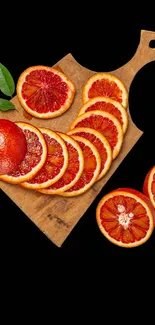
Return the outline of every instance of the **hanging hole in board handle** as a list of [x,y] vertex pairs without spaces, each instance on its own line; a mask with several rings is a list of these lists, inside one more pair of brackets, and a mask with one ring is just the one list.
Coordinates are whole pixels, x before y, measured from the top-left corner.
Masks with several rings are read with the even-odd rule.
[[155,38],[154,40],[153,39],[149,42],[149,46],[151,49],[155,49]]

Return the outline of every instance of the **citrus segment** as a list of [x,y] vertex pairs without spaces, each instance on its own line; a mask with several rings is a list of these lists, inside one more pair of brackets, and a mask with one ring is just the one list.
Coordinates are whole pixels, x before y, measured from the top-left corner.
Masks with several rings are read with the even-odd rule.
[[76,128],[68,132],[69,135],[74,135],[86,138],[87,139],[95,146],[98,151],[100,155],[101,161],[101,166],[100,173],[98,177],[98,180],[100,180],[108,171],[111,165],[112,161],[112,151],[108,141],[106,139],[101,133],[93,129],[89,128]]
[[72,81],[63,73],[53,68],[45,66],[33,66],[26,69],[20,76],[17,83],[17,96],[20,102],[23,107],[29,114],[38,118],[42,118],[46,119],[55,117],[60,115],[70,108],[74,97],[75,91],[75,87]]
[[62,138],[56,133],[49,129],[45,128],[39,128],[43,135],[47,145],[47,157],[44,165],[43,166],[35,176],[30,180],[21,184],[22,187],[30,189],[38,189],[45,188],[56,182],[61,178],[65,171],[67,167],[68,163],[68,153],[67,148]]
[[153,166],[149,171],[146,176],[144,180],[143,187],[143,192],[150,200],[154,208],[155,208],[155,166]]
[[23,131],[26,138],[27,144],[27,152],[24,159],[18,167],[17,170],[11,173],[4,175],[1,176],[0,179],[9,183],[16,184],[29,180],[34,177],[35,174],[41,169],[45,162],[47,155],[47,148],[46,143],[42,134],[39,130],[39,129],[35,127],[30,124],[22,122],[16,122],[17,126],[21,128],[22,132]]
[[78,143],[81,148],[83,154],[84,160],[84,168],[82,173],[79,179],[75,184],[75,185],[68,190],[59,195],[71,197],[72,196],[76,196],[81,194],[85,192],[94,184],[98,177],[100,172],[101,165],[101,161],[100,156],[97,150],[93,144],[88,140],[82,137],[76,136],[72,136],[73,139]]
[[108,141],[112,149],[113,153],[113,159],[115,159],[119,153],[122,146],[123,140],[123,133],[121,125],[117,118],[115,117],[111,114],[110,113],[97,110],[93,111],[90,111],[78,116],[71,124],[70,126],[70,130],[80,127],[86,127],[91,128],[98,131],[103,134]]
[[95,97],[100,96],[108,97],[117,101],[123,105],[126,108],[128,104],[128,93],[126,88],[124,84],[120,79],[113,75],[109,73],[96,73],[91,77],[89,78],[83,88],[83,102],[85,103],[90,99]]
[[81,107],[81,108],[78,115],[84,114],[86,112],[94,110],[99,110],[103,111],[108,112],[115,116],[119,121],[120,122],[123,129],[123,133],[125,134],[127,130],[128,122],[128,117],[126,109],[118,102],[110,98],[101,96],[99,96],[91,99]]
[[59,132],[58,131],[59,136],[61,136],[65,143],[67,147],[68,153],[68,165],[66,170],[62,177],[56,182],[52,185],[40,191],[41,192],[45,194],[59,194],[71,188],[79,179],[83,171],[84,165],[84,160],[82,151],[80,147],[77,142],[71,137],[63,133]]
[[135,247],[140,245],[144,243],[148,240],[152,233],[154,229],[154,214],[153,207],[149,204],[149,200],[141,193],[138,191],[127,189],[121,188],[113,191],[103,197],[100,201],[97,207],[96,212],[96,219],[100,230],[105,237],[110,241],[115,244],[119,246],[126,247]]
[[6,119],[0,119],[0,175],[5,174],[12,172],[17,169],[20,164],[23,160],[26,154],[27,150],[27,145],[25,136],[22,130],[13,122]]

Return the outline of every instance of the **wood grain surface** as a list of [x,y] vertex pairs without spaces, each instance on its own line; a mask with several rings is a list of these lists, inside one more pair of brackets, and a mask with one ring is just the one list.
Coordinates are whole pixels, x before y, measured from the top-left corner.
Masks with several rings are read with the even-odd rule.
[[[136,127],[131,119],[129,107],[128,106],[129,120],[129,124],[128,129],[124,138],[123,146],[119,155],[113,162],[109,172],[88,191],[80,196],[69,198],[53,195],[47,195],[22,188],[16,185],[11,185],[0,181],[0,187],[6,194],[35,224],[49,239],[59,247],[61,246],[71,231],[92,203],[103,187],[141,136],[143,132]],[[48,127],[55,131],[67,132],[70,124],[76,117],[82,104],[82,88],[89,77],[93,75],[96,71],[91,71],[78,64],[71,54],[68,54],[57,63],[56,62],[55,67],[62,70],[74,83],[76,87],[76,92],[73,104],[72,105],[69,110],[59,117],[48,120],[38,119],[27,114],[20,105],[16,96],[11,100],[15,105],[17,110],[6,112],[1,114],[1,118],[7,118],[13,121],[24,121],[40,127]],[[149,47],[150,40],[155,40],[155,32],[142,30],[139,45],[135,54],[131,60],[128,63],[116,70],[111,72],[123,81],[128,91],[129,91],[131,83],[139,69],[149,62],[155,60],[155,50]]]

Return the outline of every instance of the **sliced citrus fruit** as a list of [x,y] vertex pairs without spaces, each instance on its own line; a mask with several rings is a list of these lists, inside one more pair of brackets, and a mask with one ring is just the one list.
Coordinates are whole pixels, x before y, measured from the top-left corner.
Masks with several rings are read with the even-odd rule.
[[61,136],[63,140],[64,140],[67,147],[68,153],[68,165],[66,170],[62,177],[56,182],[52,185],[44,189],[43,189],[39,191],[45,194],[59,194],[67,190],[73,186],[79,179],[83,171],[84,165],[84,160],[82,151],[80,147],[77,142],[71,137],[63,133],[59,132],[58,131],[59,136]]
[[150,202],[148,198],[140,192],[136,190],[125,188],[121,188],[111,192],[103,197],[100,201],[97,207],[96,212],[96,219],[100,230],[105,237],[114,244],[124,247],[135,247],[140,245],[144,243],[148,240],[152,233],[154,229],[154,217],[155,213],[153,207]]
[[0,119],[0,175],[9,173],[17,169],[20,164],[24,158],[26,154],[27,150],[27,144],[25,136],[22,130],[13,122],[9,120],[5,119]]
[[35,190],[45,188],[56,182],[61,178],[65,171],[68,165],[68,153],[67,148],[64,141],[63,140],[57,133],[52,131],[52,130],[45,128],[39,128],[43,135],[47,145],[47,156],[46,161],[43,166],[35,176],[30,180],[20,184],[22,187]]
[[87,139],[96,147],[100,155],[101,161],[101,167],[98,179],[99,180],[107,173],[111,165],[112,161],[112,152],[111,147],[109,143],[105,137],[99,132],[93,129],[89,128],[75,128],[68,132],[69,135],[74,135],[86,138]]
[[154,208],[155,208],[155,166],[153,166],[148,172],[144,180],[143,187],[143,192],[150,200]]
[[22,182],[27,181],[34,177],[35,174],[41,169],[44,164],[46,160],[47,154],[47,146],[43,136],[39,129],[30,124],[22,122],[16,122],[17,126],[21,128],[25,135],[27,143],[27,152],[24,159],[18,167],[16,171],[11,172],[11,173],[0,176],[0,179],[6,182],[14,184],[18,184]]
[[126,108],[128,104],[128,93],[126,88],[123,82],[117,77],[109,73],[95,73],[94,75],[89,78],[83,88],[83,102],[85,103],[90,99],[99,96],[103,96],[111,98],[117,101],[123,105]]
[[70,130],[75,128],[82,127],[86,127],[94,129],[98,131],[103,134],[108,141],[111,146],[113,153],[113,159],[115,159],[119,153],[122,146],[123,140],[123,133],[121,125],[117,118],[115,117],[110,113],[97,110],[93,111],[90,111],[78,116],[71,124],[70,126]]
[[113,115],[118,119],[122,126],[123,130],[123,134],[125,134],[127,130],[128,122],[128,117],[127,110],[118,102],[110,98],[101,96],[99,96],[91,99],[81,107],[81,108],[78,115],[84,114],[86,112],[94,110],[99,110],[111,113]]
[[87,191],[96,181],[99,175],[101,166],[101,161],[100,156],[95,146],[88,140],[82,137],[76,136],[72,136],[74,140],[78,143],[81,148],[83,154],[84,160],[84,168],[82,173],[78,181],[68,190],[62,193],[60,193],[60,195],[70,197],[79,195]]
[[72,81],[63,73],[53,68],[45,66],[33,66],[26,69],[20,76],[17,82],[17,96],[21,105],[30,115],[40,118],[46,119],[55,117],[60,115],[70,108],[74,97],[75,91],[75,87]]

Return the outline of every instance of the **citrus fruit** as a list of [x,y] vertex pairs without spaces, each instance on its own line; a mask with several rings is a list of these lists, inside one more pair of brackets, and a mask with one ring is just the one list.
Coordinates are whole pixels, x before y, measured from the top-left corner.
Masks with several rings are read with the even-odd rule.
[[68,153],[68,166],[65,172],[61,178],[56,182],[52,185],[40,191],[41,192],[45,194],[59,194],[69,189],[70,188],[77,182],[81,175],[84,167],[84,160],[82,151],[80,147],[77,142],[72,138],[64,133],[58,132],[59,136],[61,136],[63,140],[64,140],[67,147]]
[[154,229],[154,217],[155,213],[150,201],[144,194],[136,190],[125,188],[121,188],[111,192],[103,197],[100,201],[97,207],[96,212],[96,219],[100,230],[105,237],[114,244],[124,247],[135,247],[140,245],[144,243],[148,240],[152,233]]
[[112,161],[112,152],[111,147],[105,137],[99,132],[93,129],[89,128],[76,128],[68,132],[69,135],[74,135],[83,137],[87,139],[95,146],[98,151],[100,155],[101,161],[101,167],[98,179],[99,180],[107,173],[111,165]]
[[113,153],[113,159],[115,159],[119,153],[123,142],[123,133],[121,125],[117,118],[115,117],[110,113],[97,110],[93,111],[90,111],[78,116],[71,124],[70,126],[70,130],[75,128],[82,127],[86,127],[94,129],[98,131],[103,134],[108,141],[112,149]]
[[95,73],[94,75],[89,78],[83,88],[83,94],[82,92],[83,102],[85,103],[90,99],[99,96],[103,96],[108,97],[117,101],[123,105],[126,108],[128,104],[128,93],[126,88],[123,82],[117,77],[109,73]]
[[84,168],[82,173],[78,181],[68,190],[59,195],[71,197],[72,196],[76,196],[81,194],[87,191],[96,181],[99,175],[101,166],[101,161],[100,156],[95,146],[88,140],[82,137],[76,136],[72,136],[73,138],[79,145],[81,147],[84,159]]
[[99,110],[103,111],[108,112],[115,116],[119,121],[120,122],[123,129],[123,134],[125,134],[127,130],[128,122],[128,117],[127,110],[118,102],[110,98],[106,97],[99,96],[91,99],[81,107],[81,108],[78,115],[80,115],[86,112],[94,110]]
[[69,109],[73,100],[75,92],[75,87],[72,81],[64,74],[56,69],[45,66],[33,66],[26,69],[20,76],[17,82],[17,96],[19,101],[22,106],[30,115],[40,118],[46,119],[55,117],[60,115]]
[[21,184],[22,187],[30,189],[39,189],[47,187],[56,182],[61,178],[65,171],[67,167],[68,163],[68,153],[67,148],[63,140],[57,133],[52,131],[52,130],[45,128],[39,128],[43,135],[47,145],[47,157],[45,162],[43,166],[35,176],[31,179]]
[[43,136],[39,129],[30,124],[22,122],[16,122],[17,126],[21,128],[22,132],[23,131],[26,138],[27,144],[27,152],[23,160],[16,170],[8,174],[0,176],[0,179],[6,182],[14,184],[18,184],[22,182],[27,181],[34,177],[35,174],[41,169],[44,164],[46,160],[47,154],[47,146]]
[[155,166],[153,166],[148,172],[144,180],[143,187],[143,192],[150,200],[154,208],[155,208]]
[[27,151],[27,145],[25,136],[22,130],[13,122],[9,120],[5,119],[0,119],[0,175],[5,174],[12,172],[17,169],[20,164],[24,158]]

